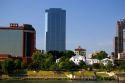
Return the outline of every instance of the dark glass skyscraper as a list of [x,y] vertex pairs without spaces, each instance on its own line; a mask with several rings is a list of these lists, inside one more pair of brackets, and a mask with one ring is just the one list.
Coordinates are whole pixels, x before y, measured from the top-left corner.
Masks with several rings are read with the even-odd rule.
[[52,8],[45,10],[45,50],[48,51],[65,51],[66,43],[66,11],[60,8]]
[[115,44],[114,46],[115,56],[117,58],[118,57],[118,53],[122,53],[123,52],[123,48],[125,48],[124,44],[123,43],[125,40],[123,40],[123,36],[124,38],[123,34],[124,36],[123,31],[125,28],[125,19],[121,19],[123,20],[117,21],[116,32],[115,41],[114,45]]

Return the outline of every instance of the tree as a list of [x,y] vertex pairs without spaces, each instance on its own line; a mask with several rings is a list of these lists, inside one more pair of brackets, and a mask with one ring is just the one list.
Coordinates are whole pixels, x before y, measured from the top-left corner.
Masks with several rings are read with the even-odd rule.
[[43,55],[45,54],[40,53],[42,52],[37,51],[33,53],[32,58],[33,62],[42,62],[43,61],[45,56]]
[[28,67],[28,69],[33,70],[40,70],[40,63],[35,61],[36,62],[32,62]]
[[58,67],[56,63],[55,63],[51,65],[49,69],[52,70],[58,70]]
[[119,60],[118,63],[118,69],[123,70],[125,70],[125,61],[123,60]]
[[52,65],[56,64],[55,63],[54,56],[50,53],[48,54],[46,54],[45,57],[44,62],[41,62],[41,69],[43,69],[47,70],[51,69]]
[[59,65],[59,69],[64,70],[74,70],[78,69],[78,67],[74,62],[67,60],[60,62]]
[[112,62],[110,61],[109,60],[106,66],[107,70],[110,71],[111,71],[113,66],[112,67]]
[[69,50],[68,49],[65,53],[65,56],[68,58],[70,58],[75,55],[73,51]]
[[22,62],[21,65],[21,69],[27,69],[28,67],[28,65],[27,64]]
[[47,55],[51,54],[53,56],[54,60],[55,60],[61,57],[61,54],[59,54],[63,52],[55,51],[56,50],[47,52]]
[[86,64],[82,59],[79,63],[79,68],[82,69],[86,69],[87,68]]
[[93,59],[97,59],[101,60],[107,57],[108,55],[105,51],[101,51],[93,55],[92,56]]
[[106,68],[103,63],[100,63],[100,68],[101,70],[105,70]]
[[40,53],[42,52],[37,51],[33,53],[32,58],[33,62],[28,66],[28,69],[35,70],[40,70],[41,68],[41,63],[42,65],[43,66],[45,62],[45,57],[46,59],[47,55]]
[[15,67],[14,62],[12,59],[8,59],[2,62],[2,71],[7,74],[13,73],[14,69],[14,65]]
[[101,68],[100,63],[94,63],[92,67],[95,69],[100,69]]
[[15,67],[15,69],[21,69],[21,64],[22,64],[21,60],[17,59],[14,61]]
[[0,71],[2,68],[2,62],[0,62]]

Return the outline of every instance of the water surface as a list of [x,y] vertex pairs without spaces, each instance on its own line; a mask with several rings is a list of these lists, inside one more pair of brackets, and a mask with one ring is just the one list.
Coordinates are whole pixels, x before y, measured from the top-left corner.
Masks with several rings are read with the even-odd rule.
[[1,80],[0,83],[125,83],[125,81],[118,81],[120,82],[116,81],[90,81],[76,80]]

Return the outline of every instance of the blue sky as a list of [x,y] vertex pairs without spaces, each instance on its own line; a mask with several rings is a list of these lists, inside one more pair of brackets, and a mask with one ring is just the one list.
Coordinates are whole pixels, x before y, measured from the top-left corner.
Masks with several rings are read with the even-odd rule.
[[86,49],[87,49],[87,53],[90,53],[94,51],[103,50],[107,51],[109,53],[113,51],[113,37],[115,36],[116,24],[117,20],[119,20],[125,18],[125,0],[0,0],[0,26],[9,26],[9,23],[17,23],[21,24],[25,23],[32,24],[34,28],[35,28],[37,32],[36,37],[37,40],[36,41],[37,48],[42,49],[44,49],[44,33],[45,29],[44,25],[45,21],[45,9],[52,8],[61,8],[65,9],[67,14],[66,27],[67,31],[66,38],[66,48],[72,50],[73,50],[79,45]]

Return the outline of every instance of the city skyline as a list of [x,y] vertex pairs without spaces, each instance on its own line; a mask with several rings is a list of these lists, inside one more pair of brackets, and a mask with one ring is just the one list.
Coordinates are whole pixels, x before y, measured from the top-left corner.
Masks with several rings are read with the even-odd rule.
[[80,45],[87,50],[88,53],[92,52],[96,50],[104,50],[110,53],[111,52],[113,51],[113,38],[115,34],[115,29],[117,20],[122,19],[125,17],[125,12],[124,3],[125,1],[123,0],[117,1],[119,0],[104,0],[106,1],[100,0],[102,1],[98,0],[93,1],[87,0],[68,1],[64,0],[56,0],[52,1],[48,0],[37,1],[31,0],[26,0],[28,1],[23,0],[19,1],[15,0],[7,1],[9,0],[1,0],[0,3],[0,11],[1,9],[0,18],[0,26],[9,26],[9,23],[13,23],[14,22],[22,24],[26,23],[27,24],[31,24],[35,27],[37,34],[36,32],[37,38],[36,37],[37,48],[40,49],[44,49],[44,34],[45,28],[44,26],[45,22],[45,17],[44,13],[45,9],[52,8],[61,8],[66,10],[67,12],[67,25],[66,46],[67,46],[66,49],[74,50],[76,47]]

